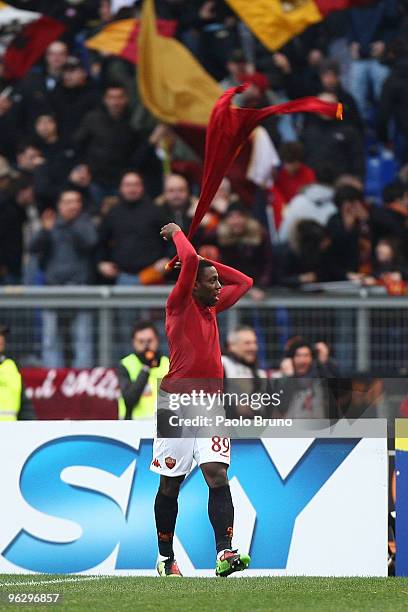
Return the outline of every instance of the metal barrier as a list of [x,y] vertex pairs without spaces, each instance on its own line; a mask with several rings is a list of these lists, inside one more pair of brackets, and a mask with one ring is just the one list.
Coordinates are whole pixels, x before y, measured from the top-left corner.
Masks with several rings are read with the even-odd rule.
[[[87,366],[80,361],[91,361],[90,365],[112,366],[122,355],[129,351],[132,322],[141,317],[148,317],[156,322],[165,347],[164,320],[164,306],[170,287],[114,287],[100,286],[78,287],[31,287],[19,286],[0,289],[0,320],[11,327],[9,351],[25,364],[55,367],[66,365],[75,366],[75,353],[79,368]],[[369,297],[364,294],[356,297],[271,293],[263,302],[255,302],[248,298],[242,299],[237,306],[219,316],[221,340],[225,341],[227,331],[238,324],[249,324],[256,328],[260,344],[260,358],[263,365],[277,367],[282,356],[285,344],[290,336],[301,335],[312,341],[322,340],[330,343],[343,372],[376,370],[383,375],[406,374],[408,361],[408,297]],[[46,363],[43,356],[48,344],[50,359],[59,344],[62,363]],[[75,315],[85,314],[81,319]]]

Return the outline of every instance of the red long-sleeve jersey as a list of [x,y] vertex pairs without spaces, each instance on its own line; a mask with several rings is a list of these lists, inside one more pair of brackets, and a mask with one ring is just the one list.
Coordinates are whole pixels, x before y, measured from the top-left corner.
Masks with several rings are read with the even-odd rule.
[[211,307],[202,306],[191,294],[196,280],[199,258],[195,250],[182,231],[178,231],[173,237],[181,267],[179,278],[167,301],[166,308],[166,331],[169,345],[170,363],[169,372],[162,381],[161,387],[164,391],[182,393],[196,389],[214,392],[222,388],[223,370],[216,314],[232,306],[252,287],[253,279],[228,266],[209,260],[216,269],[222,286],[217,304]]

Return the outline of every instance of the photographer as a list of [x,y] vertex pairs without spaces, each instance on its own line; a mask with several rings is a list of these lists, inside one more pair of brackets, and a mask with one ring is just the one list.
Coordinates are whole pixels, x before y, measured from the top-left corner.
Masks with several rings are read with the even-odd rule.
[[161,355],[159,348],[159,338],[158,333],[154,325],[147,321],[140,321],[134,327],[132,337],[134,351],[122,359],[118,369],[118,373],[121,395],[118,404],[118,413],[119,419],[126,419],[153,418],[157,399],[157,390],[159,382],[168,372],[169,366],[169,360],[167,356]]

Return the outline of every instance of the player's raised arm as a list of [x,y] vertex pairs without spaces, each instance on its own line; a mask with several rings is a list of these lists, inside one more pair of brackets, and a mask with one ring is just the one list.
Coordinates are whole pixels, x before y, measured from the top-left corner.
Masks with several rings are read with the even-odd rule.
[[186,237],[179,226],[174,223],[169,223],[162,228],[160,235],[167,241],[173,240],[176,247],[178,258],[181,264],[181,269],[178,280],[169,297],[167,303],[168,307],[175,309],[181,307],[191,298],[193,289],[196,279],[199,262],[199,258],[194,248],[190,242]]
[[250,277],[233,268],[225,265],[218,262],[206,259],[210,263],[215,267],[218,273],[222,287],[220,294],[219,300],[216,306],[217,313],[218,312],[225,310],[237,302],[253,285],[253,279]]

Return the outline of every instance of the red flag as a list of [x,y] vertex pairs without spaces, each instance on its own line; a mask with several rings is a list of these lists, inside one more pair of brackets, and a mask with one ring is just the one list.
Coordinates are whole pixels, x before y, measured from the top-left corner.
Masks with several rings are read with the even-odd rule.
[[[309,112],[321,114],[335,118],[342,119],[342,104],[329,103],[314,97],[307,97],[280,104],[259,109],[240,108],[231,105],[231,101],[234,95],[243,91],[247,88],[247,83],[236,87],[228,89],[218,100],[212,112],[207,130],[204,167],[201,194],[187,237],[191,239],[208,209],[223,178],[226,174],[240,149],[253,130],[262,120],[271,115],[275,115],[304,112]],[[169,270],[173,267],[177,259],[176,256],[168,265]]]
[[42,56],[49,44],[61,36],[66,28],[64,24],[48,16],[41,16],[40,18],[26,25],[12,41],[8,47],[4,56],[5,70],[5,79],[17,80],[23,77],[26,73]]
[[364,7],[370,4],[375,4],[377,0],[315,0],[316,4],[318,8],[322,14],[323,18],[327,17],[331,12],[344,10],[352,8]]

